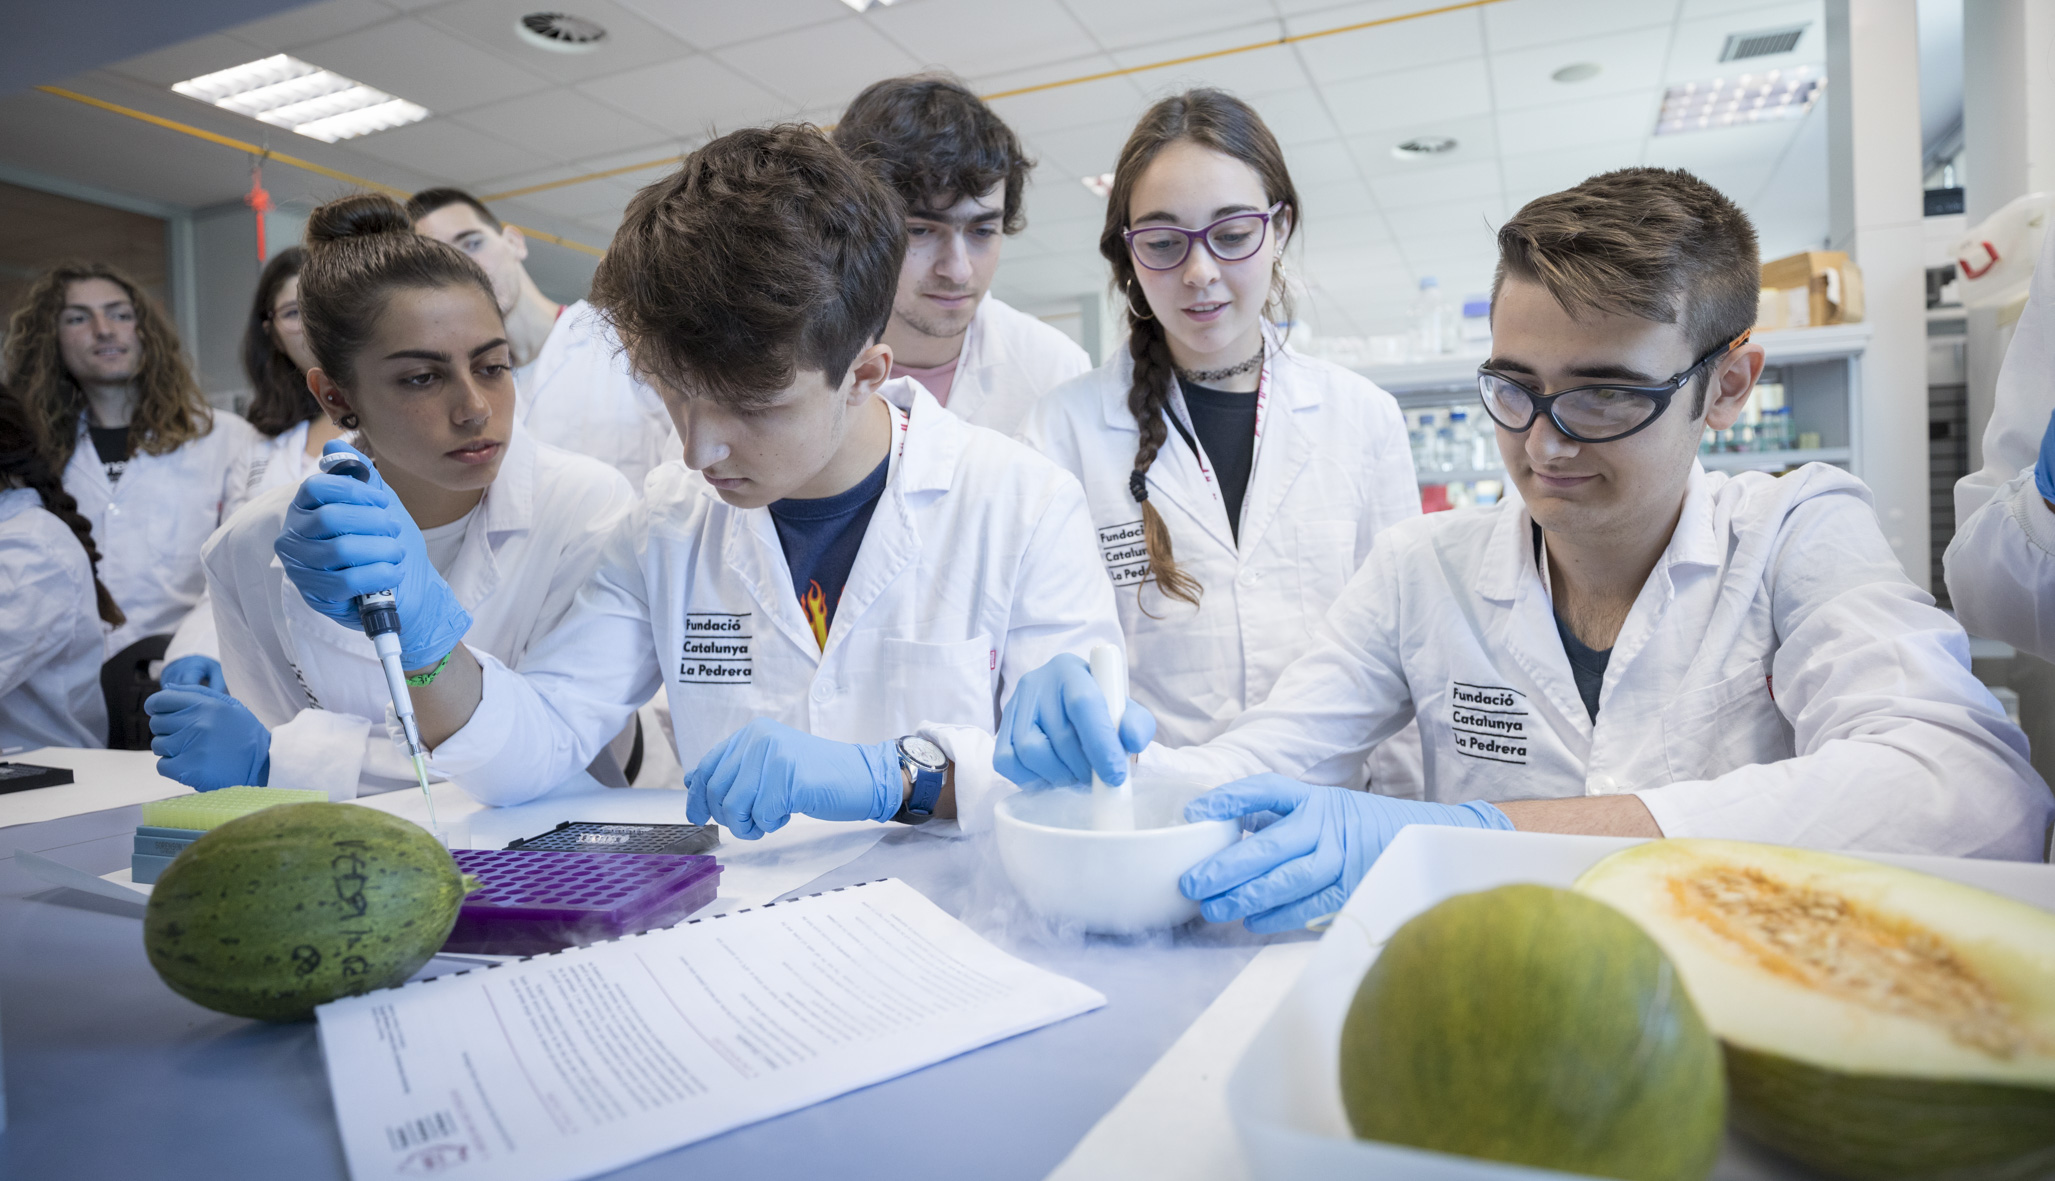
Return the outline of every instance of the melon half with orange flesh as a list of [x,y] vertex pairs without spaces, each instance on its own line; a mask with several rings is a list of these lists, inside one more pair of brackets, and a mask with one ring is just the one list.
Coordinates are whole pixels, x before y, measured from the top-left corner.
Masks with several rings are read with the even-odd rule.
[[1674,962],[1704,1019],[1726,1049],[1732,1124],[1746,1135],[1832,1175],[1850,1178],[1945,1178],[1961,1180],[2055,1177],[2055,913],[1939,877],[1856,858],[1776,846],[1709,840],[1661,840],[1613,854],[1582,875],[1575,888],[1622,911],[1648,931]]

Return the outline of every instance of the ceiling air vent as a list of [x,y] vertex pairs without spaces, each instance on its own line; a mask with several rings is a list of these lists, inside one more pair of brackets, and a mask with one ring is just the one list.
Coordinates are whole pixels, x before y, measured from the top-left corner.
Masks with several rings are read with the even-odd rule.
[[603,26],[587,19],[561,12],[535,12],[521,17],[514,28],[524,41],[539,48],[566,53],[581,53],[593,51],[608,34]]
[[1793,26],[1729,34],[1718,60],[1724,62],[1791,53],[1796,47],[1808,26],[1802,23]]
[[1392,154],[1398,159],[1422,159],[1445,155],[1454,151],[1458,146],[1458,140],[1444,136],[1425,135],[1403,141],[1393,147]]

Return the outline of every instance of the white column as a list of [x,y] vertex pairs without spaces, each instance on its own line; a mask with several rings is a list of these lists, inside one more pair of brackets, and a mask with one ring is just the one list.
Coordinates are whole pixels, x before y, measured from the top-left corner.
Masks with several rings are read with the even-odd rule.
[[1860,430],[1855,442],[1855,468],[1872,489],[1885,535],[1914,583],[1929,586],[1927,390],[1917,20],[1915,0],[1827,0],[1830,238],[1832,248],[1847,251],[1862,271],[1873,337],[1860,362]]
[[[1967,220],[1972,227],[1999,208],[2026,193],[2055,190],[2055,68],[2055,0],[1972,0],[1964,5],[1964,184]],[[1997,375],[2009,331],[2001,330],[1998,309],[1978,309],[1967,313],[1966,382],[1971,472],[1982,467],[1982,437],[1993,408]]]

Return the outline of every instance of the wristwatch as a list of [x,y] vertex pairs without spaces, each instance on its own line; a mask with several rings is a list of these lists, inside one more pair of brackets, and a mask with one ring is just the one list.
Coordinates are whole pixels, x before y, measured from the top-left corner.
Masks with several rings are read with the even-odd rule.
[[914,825],[924,823],[931,818],[943,789],[948,758],[937,744],[916,734],[899,738],[897,746],[902,774],[911,789],[907,801],[892,819],[896,822]]

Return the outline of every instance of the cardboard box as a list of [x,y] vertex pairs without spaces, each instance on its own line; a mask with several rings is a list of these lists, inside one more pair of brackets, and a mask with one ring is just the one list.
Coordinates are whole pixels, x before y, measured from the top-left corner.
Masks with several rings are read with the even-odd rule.
[[1756,328],[1766,330],[1860,322],[1865,314],[1861,270],[1841,251],[1806,251],[1763,264]]

